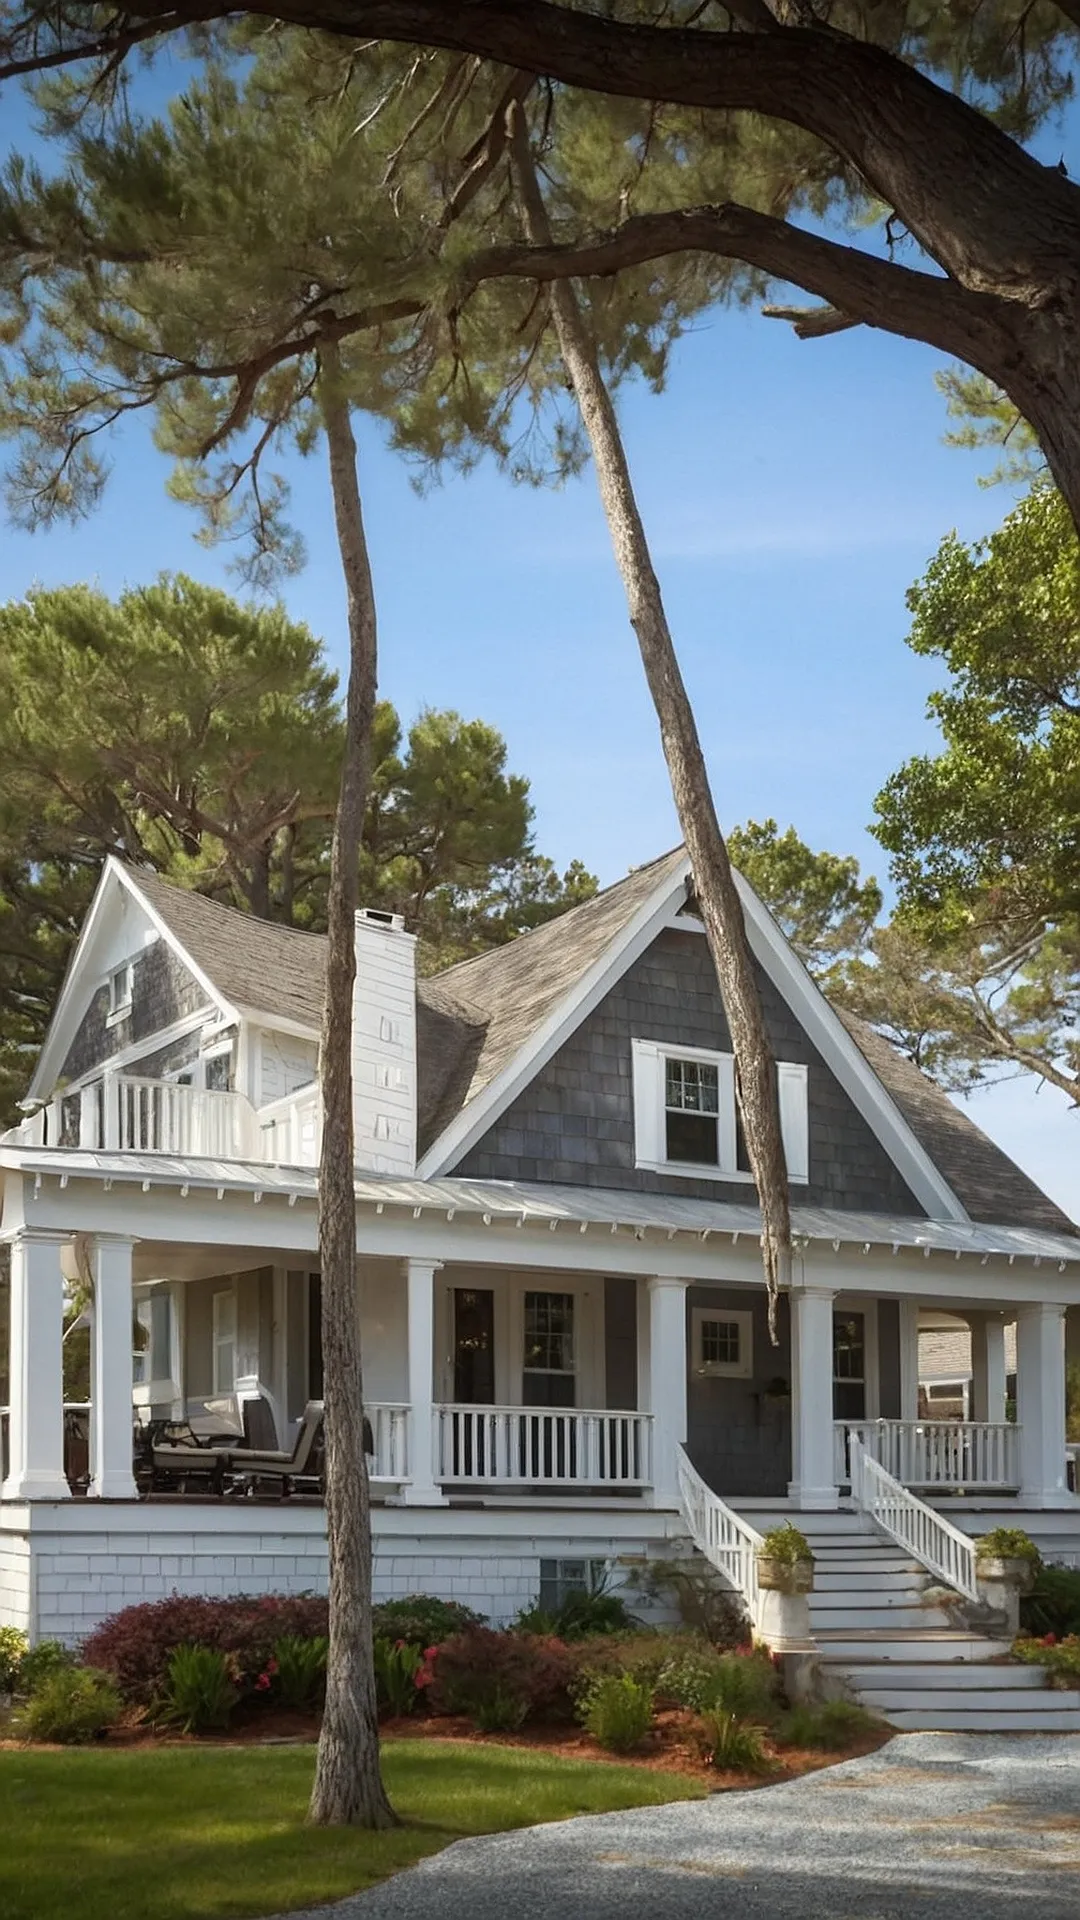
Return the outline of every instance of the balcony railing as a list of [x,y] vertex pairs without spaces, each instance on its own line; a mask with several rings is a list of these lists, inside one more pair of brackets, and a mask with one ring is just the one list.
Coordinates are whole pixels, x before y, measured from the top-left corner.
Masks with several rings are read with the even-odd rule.
[[857,1437],[868,1456],[905,1487],[998,1490],[1014,1489],[1020,1485],[1019,1458],[1020,1429],[1016,1424],[955,1421],[919,1421],[883,1420],[857,1423],[835,1423],[835,1471],[838,1485],[851,1483],[850,1440]]
[[306,1166],[318,1164],[321,1127],[321,1101],[317,1082],[257,1111],[243,1093],[227,1090],[206,1090],[178,1082],[113,1072],[72,1094],[60,1095],[0,1138],[0,1145],[131,1151]]
[[389,1482],[401,1484],[408,1480],[411,1472],[408,1443],[410,1411],[408,1404],[373,1403],[367,1402],[364,1410],[371,1426],[374,1448],[369,1460],[369,1472],[372,1483]]
[[622,1411],[452,1405],[436,1407],[435,1479],[441,1483],[498,1486],[599,1487],[642,1488],[652,1483],[652,1418],[649,1414]]

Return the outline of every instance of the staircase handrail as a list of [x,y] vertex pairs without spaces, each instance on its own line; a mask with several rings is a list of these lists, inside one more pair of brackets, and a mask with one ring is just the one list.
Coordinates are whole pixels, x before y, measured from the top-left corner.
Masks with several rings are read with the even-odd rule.
[[940,1580],[970,1600],[980,1600],[975,1571],[976,1554],[973,1541],[883,1468],[854,1434],[850,1439],[851,1493],[858,1508],[869,1516],[875,1525]]
[[741,1516],[721,1499],[692,1466],[684,1450],[678,1450],[677,1472],[680,1500],[690,1536],[698,1549],[744,1602],[751,1627],[757,1629],[760,1623],[760,1597],[757,1575],[757,1555],[764,1538]]

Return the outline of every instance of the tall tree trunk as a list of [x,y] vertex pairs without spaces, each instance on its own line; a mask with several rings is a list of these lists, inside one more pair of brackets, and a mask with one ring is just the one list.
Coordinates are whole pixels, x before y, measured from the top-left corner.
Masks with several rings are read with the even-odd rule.
[[320,1066],[324,1118],[319,1171],[319,1235],[324,1383],[326,1515],[329,1565],[329,1643],[325,1709],[309,1815],[315,1823],[385,1828],[397,1823],[382,1783],[372,1650],[370,1493],[363,1439],[363,1401],[358,1305],[351,1038],[359,852],[370,769],[377,677],[376,611],[356,470],[356,450],[336,346],[326,346],[321,355],[320,396],[327,438],[336,527],[346,584],[350,657],[341,784],[332,842],[328,905],[328,942]]
[[[778,1289],[789,1281],[791,1244],[787,1176],[780,1124],[775,1065],[766,1029],[740,901],[715,808],[692,707],[682,678],[614,410],[588,326],[571,280],[556,280],[551,287],[552,309],[560,350],[590,442],[599,489],[658,721],[677,812],[692,866],[696,891],[722,995],[734,1049],[736,1088],[747,1149],[761,1207],[763,1256],[773,1336]],[[551,232],[531,153],[524,111],[517,103],[510,109],[513,167],[527,235],[532,245],[551,245]]]

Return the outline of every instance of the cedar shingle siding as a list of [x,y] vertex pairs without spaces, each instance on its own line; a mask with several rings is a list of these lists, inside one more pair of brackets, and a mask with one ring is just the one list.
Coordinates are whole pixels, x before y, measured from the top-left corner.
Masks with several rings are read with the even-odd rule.
[[[142,1039],[149,1039],[174,1023],[208,1005],[205,991],[164,940],[159,939],[134,957],[131,1013],[111,1027],[105,1025],[108,1012],[108,987],[104,984],[97,990],[86,1011],[63,1064],[62,1078],[70,1081],[110,1061],[119,1052]],[[197,1040],[182,1043],[190,1052],[169,1061],[170,1067],[197,1051]]]
[[[582,1184],[746,1203],[748,1185],[635,1170],[631,1065],[631,1038],[730,1051],[730,1037],[704,938],[670,930],[656,940],[455,1171],[477,1177]],[[768,1031],[779,1058],[809,1065],[810,1183],[793,1191],[801,1204],[898,1214],[923,1212],[870,1130],[809,1041],[770,981],[758,971]]]

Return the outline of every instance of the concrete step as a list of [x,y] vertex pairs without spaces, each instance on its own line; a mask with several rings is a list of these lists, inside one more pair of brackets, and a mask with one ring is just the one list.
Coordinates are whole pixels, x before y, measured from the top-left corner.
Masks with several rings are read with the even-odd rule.
[[[913,1708],[892,1710],[886,1717],[896,1731],[999,1733],[1080,1733],[1080,1695],[1047,1694],[1047,1699],[1058,1702],[1075,1700],[1075,1706],[1055,1704],[1042,1710],[1026,1702],[1022,1710],[1004,1712],[999,1702],[985,1706],[941,1707],[931,1702],[922,1710]],[[1039,1700],[1045,1696],[1035,1695],[1032,1699]]]
[[983,1690],[989,1695],[999,1692],[1020,1693],[1046,1691],[1043,1669],[1025,1665],[991,1664],[984,1661],[952,1662],[925,1660],[907,1663],[897,1660],[844,1664],[845,1675],[864,1698],[931,1688],[942,1701],[946,1692],[962,1691],[966,1694]]

